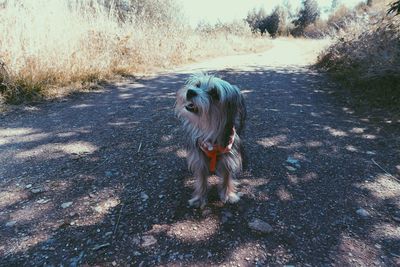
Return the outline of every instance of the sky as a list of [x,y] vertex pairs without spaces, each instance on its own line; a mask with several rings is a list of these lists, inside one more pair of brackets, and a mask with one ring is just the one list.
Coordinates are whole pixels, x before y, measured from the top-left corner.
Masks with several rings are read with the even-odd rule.
[[[250,9],[262,7],[269,13],[275,6],[286,1],[283,0],[178,0],[182,6],[184,11],[192,26],[196,26],[201,21],[207,21],[205,22],[215,23],[219,21],[224,22],[228,22],[237,19],[244,19]],[[317,0],[317,1],[321,9],[330,8],[332,0]],[[362,1],[363,0],[339,0],[339,2],[351,7]],[[303,0],[286,0],[295,8],[300,6]]]

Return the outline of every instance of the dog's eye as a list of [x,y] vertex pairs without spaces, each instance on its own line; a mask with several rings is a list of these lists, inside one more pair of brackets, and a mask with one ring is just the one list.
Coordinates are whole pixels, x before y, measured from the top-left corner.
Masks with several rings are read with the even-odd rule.
[[201,84],[201,82],[199,81],[194,85],[198,88],[200,88]]
[[218,88],[213,87],[215,88],[210,89],[207,93],[213,98],[211,99],[219,100],[219,95],[217,89]]

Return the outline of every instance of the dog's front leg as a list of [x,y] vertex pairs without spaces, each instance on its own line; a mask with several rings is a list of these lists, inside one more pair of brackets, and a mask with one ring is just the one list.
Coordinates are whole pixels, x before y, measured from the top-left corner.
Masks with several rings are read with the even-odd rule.
[[236,183],[233,178],[233,175],[229,172],[225,166],[222,166],[220,173],[217,175],[219,176],[223,179],[222,184],[222,185],[219,191],[220,195],[220,198],[223,203],[235,203],[239,201],[240,200],[240,196],[236,193]]
[[196,180],[195,183],[195,190],[193,196],[193,198],[189,200],[189,205],[195,207],[204,208],[204,207],[207,203],[207,192],[208,188],[207,175],[207,171],[203,170],[197,170],[194,174]]

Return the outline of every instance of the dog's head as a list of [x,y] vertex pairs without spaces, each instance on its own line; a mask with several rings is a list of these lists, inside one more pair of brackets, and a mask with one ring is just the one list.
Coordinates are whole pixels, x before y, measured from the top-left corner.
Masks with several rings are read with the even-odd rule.
[[178,117],[184,121],[188,126],[199,130],[211,139],[218,139],[225,144],[228,140],[234,126],[238,133],[244,127],[245,113],[245,109],[244,100],[239,88],[223,80],[207,74],[198,74],[190,77],[183,88],[178,91],[175,110]]

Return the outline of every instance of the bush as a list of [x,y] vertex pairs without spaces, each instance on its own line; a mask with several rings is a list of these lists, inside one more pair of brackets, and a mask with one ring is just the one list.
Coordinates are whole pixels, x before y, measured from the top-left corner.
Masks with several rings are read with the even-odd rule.
[[382,14],[377,17],[366,18],[353,22],[347,27],[346,31],[341,33],[336,42],[320,55],[317,66],[328,70],[332,75],[345,83],[347,87],[359,93],[357,95],[375,104],[381,104],[399,109],[400,105],[400,48],[399,44],[400,34],[400,18],[396,17],[383,17]]

